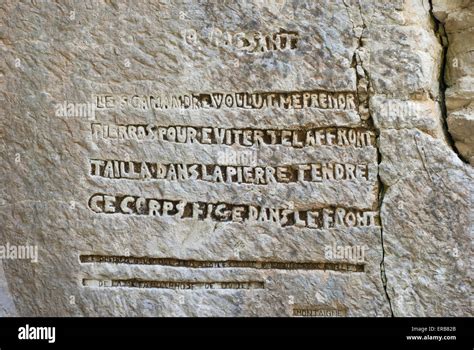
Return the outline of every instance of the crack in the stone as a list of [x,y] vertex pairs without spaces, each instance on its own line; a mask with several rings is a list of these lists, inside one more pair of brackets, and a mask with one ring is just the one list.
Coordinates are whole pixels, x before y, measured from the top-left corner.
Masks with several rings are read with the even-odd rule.
[[[380,236],[381,242],[382,258],[380,264],[380,274],[383,287],[387,301],[389,305],[390,312],[392,317],[394,317],[394,314],[392,306],[391,299],[388,292],[388,280],[386,275],[385,262],[384,232],[383,229],[384,227],[382,217],[382,206],[385,194],[389,186],[386,185],[382,180],[378,170],[377,176],[379,188],[378,205],[379,216],[381,221],[380,226]],[[377,154],[378,158],[377,163],[379,168],[382,161],[382,154],[377,146]],[[380,133],[379,129],[375,128],[376,136],[378,145],[380,142]],[[372,119],[371,114],[369,108],[369,114]]]
[[467,159],[459,152],[455,144],[455,142],[450,132],[447,123],[448,116],[446,102],[445,92],[448,86],[445,79],[447,63],[447,53],[449,45],[448,37],[443,22],[436,17],[433,12],[433,5],[432,0],[428,0],[429,8],[429,14],[434,23],[434,32],[442,47],[442,51],[440,61],[440,70],[438,79],[439,81],[439,95],[437,102],[439,103],[442,117],[441,124],[445,138],[447,143],[453,151],[463,162],[468,163]]
[[[375,127],[370,109],[370,99],[372,90],[370,76],[368,69],[364,65],[363,59],[360,57],[359,53],[364,44],[363,39],[364,32],[368,29],[365,23],[362,12],[362,8],[359,0],[357,2],[363,29],[358,37],[358,44],[354,52],[352,65],[356,71],[356,86],[359,105],[364,108],[365,119],[370,123],[371,128],[375,131],[378,145],[377,146],[378,167],[381,165],[382,157],[379,147],[380,139],[380,130]],[[380,233],[382,256],[380,264],[380,275],[382,284],[388,304],[392,318],[394,315],[391,300],[387,288],[387,278],[385,270],[385,254],[383,234],[383,222],[381,219]],[[381,217],[381,209],[384,197],[387,187],[383,182],[378,172],[377,176],[379,189],[378,204],[379,217]],[[362,99],[360,95],[360,91],[363,95],[364,95]],[[361,114],[360,109],[358,114]],[[346,3],[343,4],[348,7]]]
[[[385,265],[385,255],[384,240],[383,229],[383,225],[381,222],[380,233],[381,242],[382,258],[380,264],[380,271],[383,288],[384,288],[385,296],[387,299],[392,318],[394,314],[392,306],[391,299],[388,293],[388,285],[387,287],[388,282],[386,274]],[[388,187],[383,184],[379,174],[378,176],[379,184],[380,188],[379,193],[379,214],[381,217],[381,209],[383,202],[384,196]],[[379,165],[381,160],[381,155],[378,151],[379,157]]]

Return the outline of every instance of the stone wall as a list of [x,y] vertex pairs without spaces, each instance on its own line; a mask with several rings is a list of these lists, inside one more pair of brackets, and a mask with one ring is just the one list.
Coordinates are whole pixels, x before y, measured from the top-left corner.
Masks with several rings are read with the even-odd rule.
[[91,0],[82,2],[6,1],[0,7],[1,148],[0,232],[4,274],[0,274],[0,313],[13,316],[471,316],[472,165],[473,9],[471,1],[374,0],[302,1],[111,1]]

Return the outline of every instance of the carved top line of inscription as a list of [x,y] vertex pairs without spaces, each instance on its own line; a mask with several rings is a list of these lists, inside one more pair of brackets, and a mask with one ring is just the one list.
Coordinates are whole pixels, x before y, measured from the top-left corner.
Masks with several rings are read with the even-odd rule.
[[213,27],[207,35],[201,35],[194,29],[187,29],[182,31],[183,39],[187,45],[195,46],[209,42],[215,46],[230,49],[234,49],[251,54],[259,54],[271,51],[289,51],[296,50],[299,37],[299,33],[292,31],[281,30],[278,32],[265,33],[259,32],[235,32],[223,31],[219,28]]
[[103,94],[95,96],[96,109],[122,109],[129,108],[141,110],[194,109],[219,109],[224,108],[257,109],[270,108],[293,109],[313,108],[324,109],[353,110],[357,110],[356,93],[347,91],[335,92],[316,90],[312,91],[270,92],[231,92],[225,93],[219,92],[205,93],[145,95],[119,95]]

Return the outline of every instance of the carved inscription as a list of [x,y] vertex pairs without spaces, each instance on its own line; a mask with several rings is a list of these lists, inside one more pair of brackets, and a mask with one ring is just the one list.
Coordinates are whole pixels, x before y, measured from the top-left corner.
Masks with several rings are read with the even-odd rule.
[[90,175],[113,179],[156,180],[179,181],[189,181],[198,180],[217,183],[229,183],[263,185],[275,183],[294,183],[338,181],[369,181],[369,168],[367,164],[324,163],[297,164],[285,166],[258,166],[254,167],[248,166],[240,166],[192,164],[165,164],[149,162],[108,160],[90,159]]
[[363,272],[365,267],[363,263],[358,264],[343,262],[332,262],[328,261],[322,262],[308,262],[286,261],[264,261],[242,260],[207,261],[203,260],[190,260],[171,258],[145,257],[121,256],[93,255],[81,255],[80,258],[81,263],[107,263],[118,264],[141,265],[151,265],[194,268],[206,268],[211,269],[234,268],[267,269],[298,270],[328,270],[344,272]]
[[143,125],[125,125],[93,123],[91,129],[93,139],[97,140],[102,139],[164,142],[193,144],[195,143],[207,145],[233,145],[246,146],[279,145],[296,148],[330,146],[363,148],[361,147],[370,147],[375,145],[375,135],[372,131],[361,128],[316,128],[296,130],[286,129],[240,129],[234,128],[230,129],[215,127],[169,126]]
[[207,282],[187,281],[171,281],[151,280],[129,279],[115,279],[109,280],[87,279],[83,279],[83,286],[90,287],[121,288],[143,288],[162,289],[185,290],[194,290],[205,289],[209,290],[216,289],[264,289],[264,282],[258,281],[229,281],[219,282],[211,281]]
[[185,43],[189,45],[198,45],[198,43],[209,41],[216,46],[245,52],[251,54],[259,54],[271,51],[296,51],[299,38],[298,33],[289,31],[281,30],[278,32],[273,33],[251,32],[236,32],[222,31],[221,29],[213,27],[207,37],[201,38],[194,29],[187,29],[182,32],[182,36]]
[[[199,150],[208,147],[210,161],[176,159],[163,161],[159,154],[144,158],[132,155],[118,160],[115,156],[99,154],[88,159],[88,175],[100,185],[114,180],[121,184],[134,179],[136,186],[142,186],[141,182],[174,183],[194,181],[201,186],[239,185],[232,188],[260,191],[274,190],[286,185],[290,189],[331,187],[336,193],[338,184],[355,187],[352,200],[359,198],[357,189],[377,188],[376,136],[369,122],[362,121],[358,124],[340,125],[340,121],[331,126],[320,125],[317,120],[302,126],[296,119],[289,125],[251,125],[237,128],[233,122],[212,125],[207,125],[199,120],[202,113],[219,114],[219,118],[237,118],[240,110],[254,111],[262,115],[285,111],[297,118],[301,114],[315,115],[328,114],[346,115],[353,120],[359,113],[359,97],[355,91],[330,91],[316,88],[307,90],[227,91],[196,92],[168,91],[161,93],[106,93],[93,96],[97,111],[120,111],[145,112],[159,117],[162,112],[175,113],[189,117],[189,122],[177,122],[173,125],[139,121],[126,124],[99,121],[91,124],[90,139],[98,145],[141,145],[146,148],[154,144],[167,144],[166,151],[176,149],[176,154],[193,148],[188,145],[199,145]],[[245,229],[264,224],[284,229],[288,228],[309,229],[322,237],[329,230],[354,232],[350,228],[370,229],[379,226],[377,203],[349,206],[338,204],[349,191],[342,191],[334,204],[317,203],[312,196],[308,204],[296,206],[282,198],[281,203],[265,206],[254,203],[226,203],[218,199],[202,201],[197,198],[188,201],[185,194],[163,198],[159,195],[121,192],[112,193],[94,193],[88,200],[88,208],[97,215],[142,217],[192,225],[193,221],[215,222],[242,225]],[[189,259],[177,259],[171,251],[168,257],[156,257],[119,255],[80,255],[81,264],[149,265],[188,269],[208,269],[209,274],[218,269],[235,269],[278,270],[332,271],[346,273],[366,273],[365,262],[355,262],[323,255],[314,261],[268,260],[264,259],[246,260],[202,260],[197,257]],[[298,48],[300,37],[297,33],[283,31],[270,33],[230,33],[216,30],[211,39],[214,45],[253,54],[275,51],[292,51]],[[84,278],[83,287],[173,289],[237,289],[264,289],[264,282],[255,280],[239,281],[179,281],[128,279],[115,279],[111,277],[103,279]],[[285,152],[285,147],[294,152],[310,152],[318,147],[320,159],[284,161],[278,164],[279,152]],[[326,311],[303,308],[294,310],[294,316],[321,315]],[[193,45],[200,39],[195,31],[184,30],[183,37],[186,43]],[[222,156],[227,150],[247,152],[244,163],[240,157]],[[261,152],[267,159],[257,158]]]
[[96,95],[96,109],[123,109],[128,108],[142,110],[197,109],[256,109],[258,110],[267,108],[294,109],[316,108],[321,109],[352,110],[357,110],[357,101],[355,92],[333,92],[317,90],[313,91],[269,92],[255,92],[251,93],[245,92],[220,92],[189,94],[138,95]]
[[294,305],[293,308],[293,316],[304,317],[347,317],[347,308],[335,308],[324,306],[316,306]]
[[94,194],[89,201],[89,207],[93,212],[107,214],[137,215],[173,217],[177,219],[190,219],[204,221],[250,223],[271,223],[283,227],[292,226],[316,229],[322,228],[324,229],[344,227],[376,227],[378,219],[377,212],[372,210],[363,210],[352,208],[333,207],[317,208],[306,210],[298,210],[283,208],[272,208],[250,205],[239,205],[224,203],[190,202],[179,200],[172,200],[131,196],[114,196],[103,194]]

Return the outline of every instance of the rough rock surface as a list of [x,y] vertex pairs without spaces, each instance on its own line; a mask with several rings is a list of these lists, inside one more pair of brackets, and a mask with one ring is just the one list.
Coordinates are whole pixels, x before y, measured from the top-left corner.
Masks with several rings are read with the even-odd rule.
[[473,9],[471,1],[374,0],[306,1],[90,1],[59,4],[51,1],[5,1],[0,6],[1,148],[0,243],[9,250],[37,247],[37,259],[3,258],[0,263],[0,314],[13,316],[471,316],[473,166],[474,155],[472,118],[473,82]]
[[474,112],[474,96],[474,2],[468,0],[446,1],[438,1],[434,0],[432,10],[437,22],[437,30],[441,38],[445,51],[443,75],[442,79],[445,86],[445,100],[447,112],[447,121],[450,132],[455,142],[455,146],[461,155],[472,164],[474,164]]

